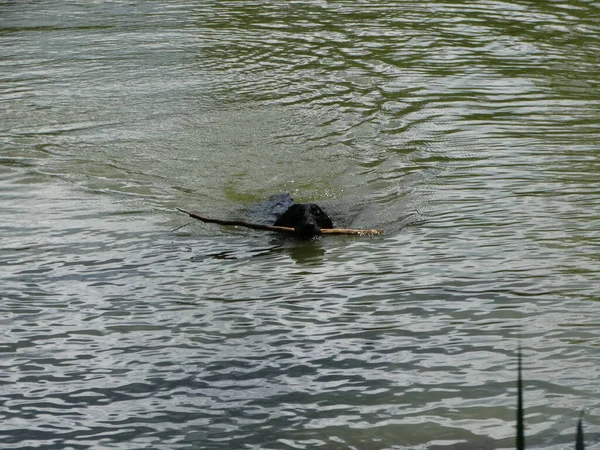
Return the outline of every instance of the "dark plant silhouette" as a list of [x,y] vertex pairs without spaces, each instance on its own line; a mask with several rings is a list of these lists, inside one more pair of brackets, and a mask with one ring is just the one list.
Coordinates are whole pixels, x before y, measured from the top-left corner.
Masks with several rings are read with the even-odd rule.
[[582,411],[579,418],[577,428],[576,441],[575,450],[583,450],[585,449],[584,442],[584,438],[582,422],[583,416],[583,411]]
[[[517,389],[517,414],[516,421],[517,419],[516,434],[516,450],[525,450],[524,421],[523,393],[522,374],[522,355],[520,345],[518,351],[518,366]],[[583,414],[582,410],[578,421],[576,437],[575,450],[585,450],[583,428],[582,422]]]
[[516,443],[516,450],[525,450],[524,423],[523,393],[522,376],[522,358],[521,349],[519,345],[518,352],[518,367],[517,390],[517,410]]

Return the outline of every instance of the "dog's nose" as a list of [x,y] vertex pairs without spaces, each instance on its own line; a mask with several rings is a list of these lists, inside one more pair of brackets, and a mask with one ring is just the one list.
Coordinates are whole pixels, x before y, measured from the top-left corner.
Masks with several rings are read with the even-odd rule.
[[321,234],[321,229],[316,223],[312,222],[306,222],[296,226],[295,229],[296,234],[302,237],[307,238],[313,237],[313,236]]

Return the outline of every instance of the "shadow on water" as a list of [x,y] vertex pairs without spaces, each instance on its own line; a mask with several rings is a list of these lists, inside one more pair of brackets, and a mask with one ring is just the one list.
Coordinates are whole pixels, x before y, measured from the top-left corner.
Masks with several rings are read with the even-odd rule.
[[320,241],[323,237],[318,237],[308,240],[302,240],[291,237],[283,236],[275,236],[269,239],[269,246],[266,248],[255,249],[251,251],[227,250],[221,250],[215,253],[197,254],[191,257],[190,261],[195,262],[203,262],[209,259],[228,261],[237,261],[242,259],[263,258],[268,258],[277,255],[286,255],[297,264],[308,265],[320,265],[326,252]]

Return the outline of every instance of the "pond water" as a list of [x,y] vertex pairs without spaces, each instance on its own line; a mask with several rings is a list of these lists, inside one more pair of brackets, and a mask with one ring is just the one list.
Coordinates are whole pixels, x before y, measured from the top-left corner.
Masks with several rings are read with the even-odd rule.
[[[600,70],[600,9],[597,2],[580,0],[536,1],[251,1],[0,1],[0,319],[3,329],[0,345],[0,447],[16,449],[514,449],[517,346],[523,348],[528,449],[573,448],[576,420],[583,409],[587,448],[600,450]],[[385,229],[383,237],[327,237],[304,242],[265,233],[192,221],[175,208],[192,209],[217,218],[245,218],[254,204],[282,191],[322,206],[339,226]]]

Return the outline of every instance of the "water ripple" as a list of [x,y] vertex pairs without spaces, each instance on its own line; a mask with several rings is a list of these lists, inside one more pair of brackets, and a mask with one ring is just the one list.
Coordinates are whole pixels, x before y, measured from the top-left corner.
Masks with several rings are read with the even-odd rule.
[[[528,445],[555,450],[572,444],[576,417],[584,409],[587,448],[600,449],[598,302],[598,109],[600,98],[597,61],[600,45],[597,5],[586,1],[524,2],[331,2],[222,1],[199,5],[188,2],[45,2],[0,4],[2,73],[0,144],[0,216],[1,344],[0,444],[12,448],[378,448],[410,449],[513,448],[517,342],[524,348]],[[196,222],[178,230],[188,219],[173,210],[190,206],[219,217],[243,216],[253,203],[287,190],[299,201],[319,201],[341,226],[385,228],[386,236],[366,239],[343,237],[304,242]]]

